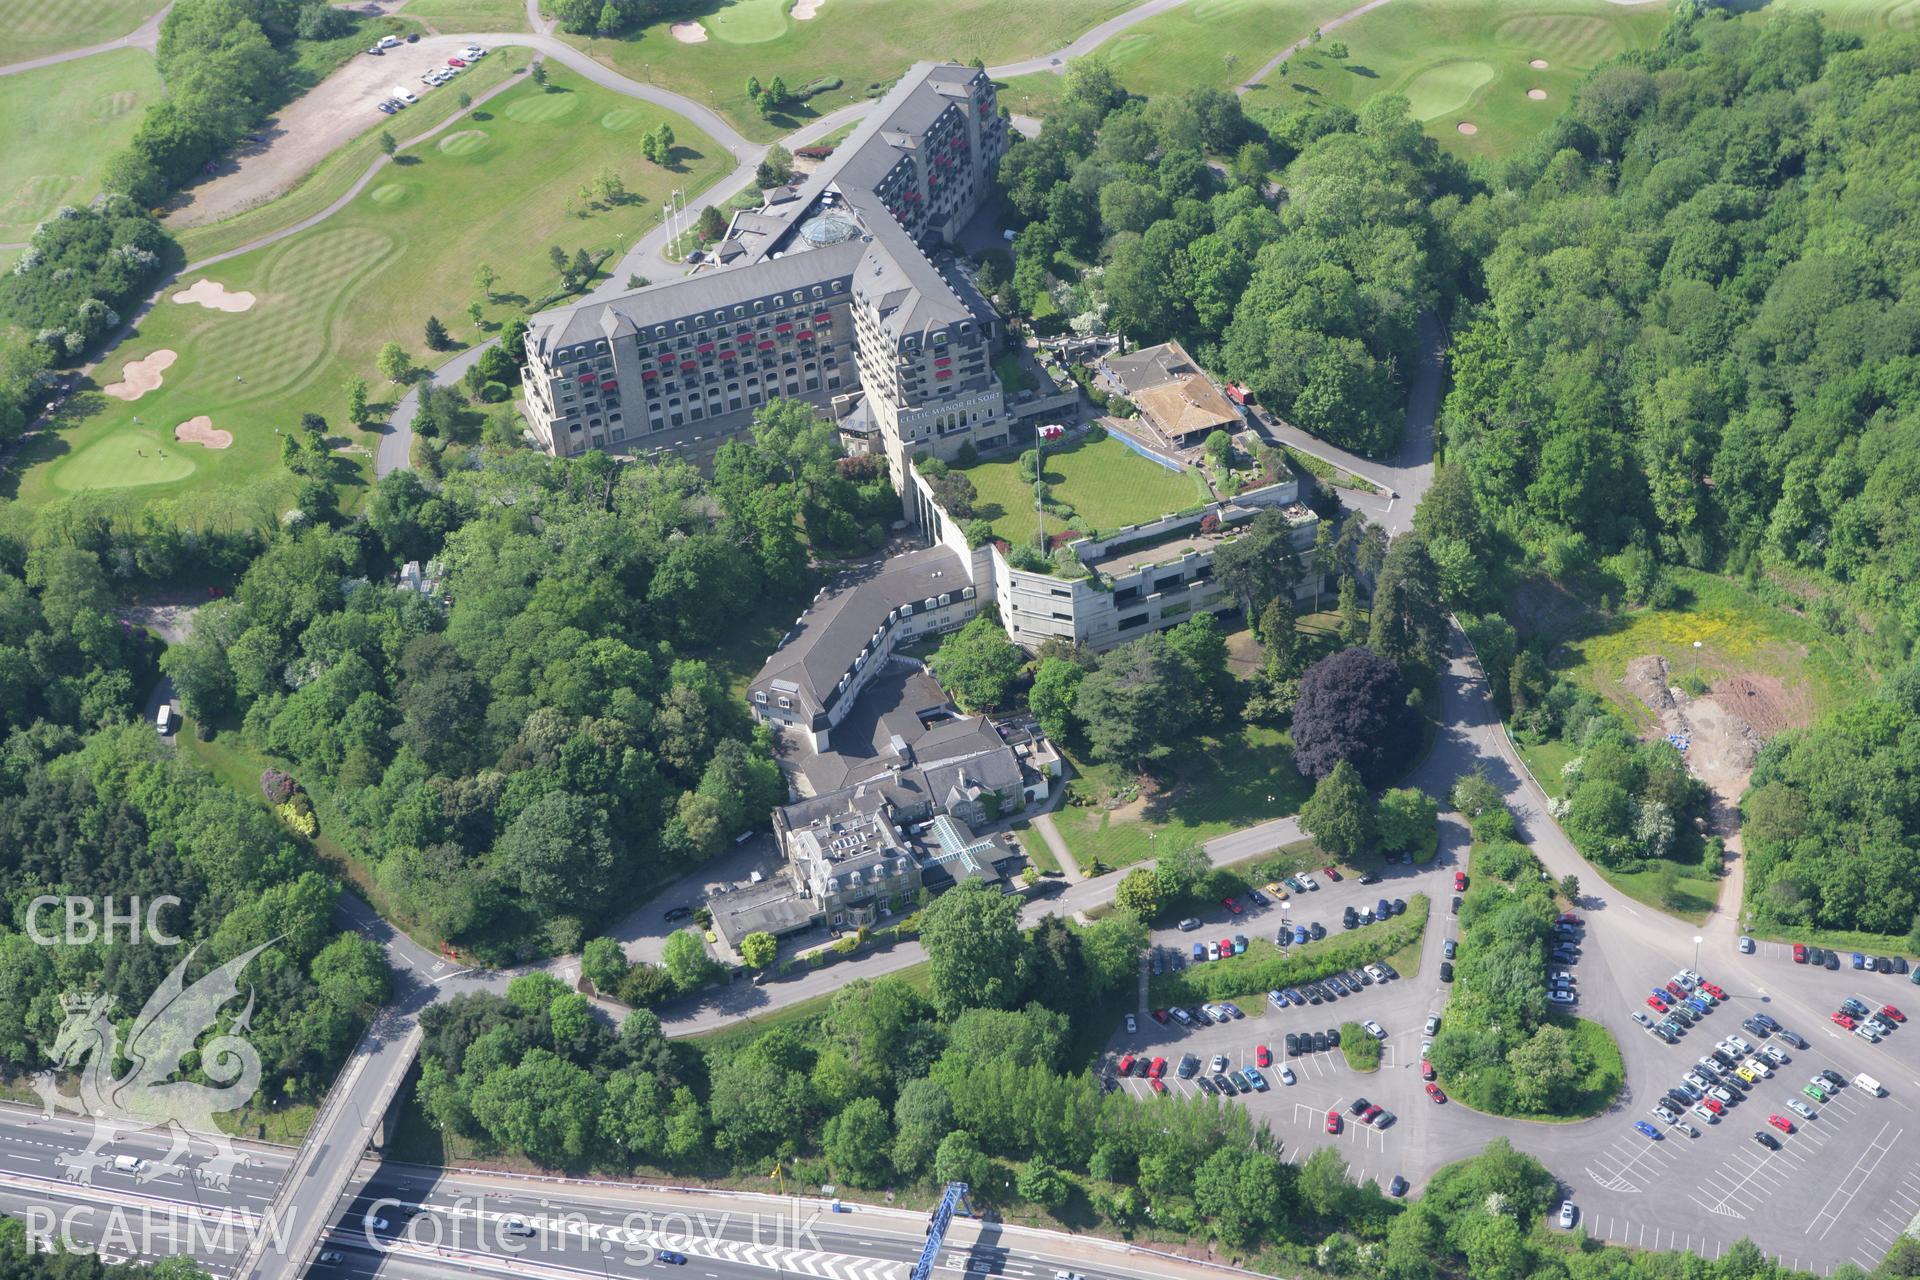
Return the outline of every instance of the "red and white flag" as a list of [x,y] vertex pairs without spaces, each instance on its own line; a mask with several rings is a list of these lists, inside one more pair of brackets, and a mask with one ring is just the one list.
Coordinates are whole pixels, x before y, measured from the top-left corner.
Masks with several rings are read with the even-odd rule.
[[1038,427],[1037,432],[1039,439],[1046,441],[1053,441],[1064,437],[1065,431],[1064,426],[1057,424],[1047,424]]

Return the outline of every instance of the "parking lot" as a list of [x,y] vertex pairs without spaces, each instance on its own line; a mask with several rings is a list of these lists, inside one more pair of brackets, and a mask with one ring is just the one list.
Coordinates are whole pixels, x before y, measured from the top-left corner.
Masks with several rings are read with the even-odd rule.
[[[1912,1100],[1920,1096],[1915,1029],[1903,1025],[1873,1045],[1827,1022],[1824,1015],[1850,995],[1877,1008],[1913,988],[1897,977],[1794,966],[1787,947],[1757,956],[1724,960],[1707,977],[1727,990],[1728,1000],[1670,1047],[1637,1028],[1615,1032],[1629,1058],[1628,1089],[1616,1111],[1580,1127],[1592,1144],[1577,1162],[1564,1154],[1571,1143],[1536,1150],[1565,1180],[1583,1226],[1594,1237],[1637,1247],[1688,1250],[1712,1259],[1744,1237],[1787,1265],[1824,1274],[1845,1260],[1870,1270],[1920,1214],[1920,1131]],[[1700,1131],[1696,1139],[1652,1116],[1651,1107],[1701,1057],[1729,1035],[1781,1048],[1789,1058],[1711,1124],[1690,1113],[1683,1118]],[[1821,1102],[1805,1096],[1801,1088],[1824,1069],[1848,1079],[1865,1070],[1889,1089],[1879,1099],[1848,1085]],[[1810,1043],[1807,1050],[1754,1035],[1740,1024],[1757,1011],[1766,1013]],[[1637,964],[1630,1004],[1669,974]],[[1755,1130],[1765,1130],[1781,1143],[1775,1152],[1754,1141]],[[1777,1113],[1793,1122],[1794,1133],[1782,1133],[1768,1122]],[[1644,1118],[1662,1135],[1650,1140],[1631,1126]],[[1788,1108],[1794,1098],[1817,1113],[1811,1121]]]
[[[1317,1005],[1276,1009],[1264,999],[1238,1001],[1245,1017],[1209,1026],[1154,1022],[1146,998],[1148,973],[1143,962],[1141,1001],[1134,1034],[1118,1031],[1099,1068],[1108,1074],[1126,1053],[1167,1058],[1164,1081],[1169,1097],[1191,1097],[1203,1092],[1195,1082],[1177,1077],[1182,1056],[1195,1054],[1203,1072],[1216,1054],[1226,1055],[1230,1070],[1255,1064],[1258,1045],[1269,1047],[1272,1066],[1261,1071],[1271,1088],[1233,1099],[1281,1135],[1284,1157],[1295,1162],[1325,1144],[1340,1150],[1356,1178],[1376,1177],[1384,1186],[1396,1173],[1417,1184],[1430,1172],[1428,1123],[1449,1109],[1436,1107],[1424,1094],[1418,1070],[1423,1022],[1444,1004],[1444,989],[1437,976],[1442,943],[1455,932],[1451,910],[1451,864],[1437,861],[1424,867],[1383,867],[1379,884],[1361,885],[1359,875],[1343,867],[1337,883],[1318,870],[1309,873],[1319,887],[1261,907],[1242,898],[1237,918],[1220,905],[1199,914],[1199,930],[1160,929],[1151,938],[1156,948],[1175,949],[1189,965],[1192,943],[1230,939],[1236,934],[1272,940],[1281,926],[1320,924],[1329,936],[1344,935],[1343,911],[1424,892],[1433,901],[1417,967],[1402,965],[1402,976]],[[1342,1049],[1287,1055],[1286,1034],[1326,1031],[1369,1020],[1377,1021],[1387,1033],[1379,1070],[1362,1074],[1349,1069]],[[1395,1114],[1395,1122],[1385,1129],[1359,1122],[1346,1108],[1361,1096]],[[1118,1087],[1143,1097],[1153,1093],[1148,1080],[1130,1076],[1117,1081]],[[1329,1108],[1343,1113],[1338,1135],[1324,1131]],[[1296,1083],[1283,1084],[1282,1066],[1291,1070]]]

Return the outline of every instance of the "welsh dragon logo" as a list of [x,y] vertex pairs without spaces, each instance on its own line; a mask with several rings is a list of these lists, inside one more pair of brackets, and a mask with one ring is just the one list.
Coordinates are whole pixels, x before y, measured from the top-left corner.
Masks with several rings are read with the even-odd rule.
[[[247,1159],[215,1124],[215,1115],[244,1106],[256,1092],[261,1074],[258,1054],[242,1036],[250,1022],[256,994],[249,985],[246,1006],[230,1025],[198,1048],[200,1073],[221,1087],[174,1079],[200,1036],[217,1025],[222,1006],[239,996],[239,975],[271,941],[225,963],[188,986],[183,976],[198,947],[188,953],[153,993],[132,1025],[124,1047],[109,1015],[116,1001],[111,996],[69,993],[61,999],[68,1014],[50,1054],[59,1068],[80,1068],[77,1097],[60,1091],[53,1070],[32,1079],[48,1119],[60,1111],[92,1119],[93,1137],[84,1151],[60,1155],[69,1180],[91,1184],[93,1171],[108,1161],[104,1151],[125,1133],[164,1128],[172,1131],[169,1151],[138,1174],[141,1183],[180,1172],[194,1137],[212,1146],[215,1155],[196,1171],[206,1184],[225,1188],[235,1167]],[[111,1073],[120,1060],[131,1065],[118,1079]]]

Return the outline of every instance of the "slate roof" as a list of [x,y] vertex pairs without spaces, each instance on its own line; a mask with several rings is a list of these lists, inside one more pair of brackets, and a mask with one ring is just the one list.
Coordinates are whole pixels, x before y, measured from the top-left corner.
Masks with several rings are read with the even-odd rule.
[[775,293],[852,276],[867,247],[857,239],[838,244],[731,268],[700,272],[602,300],[589,300],[539,313],[531,321],[528,342],[539,352],[596,338],[611,338],[647,326],[753,300]]
[[908,553],[850,573],[822,591],[780,647],[767,660],[749,687],[756,691],[766,690],[773,681],[783,679],[796,685],[808,711],[825,711],[827,697],[894,608],[950,592],[956,593],[971,585],[960,556],[943,546]]

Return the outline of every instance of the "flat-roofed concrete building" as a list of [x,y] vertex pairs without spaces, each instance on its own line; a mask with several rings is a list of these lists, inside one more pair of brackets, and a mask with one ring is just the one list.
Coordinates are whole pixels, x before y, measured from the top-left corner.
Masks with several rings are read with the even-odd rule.
[[526,341],[526,413],[540,445],[561,456],[597,449],[628,453],[664,449],[701,455],[748,428],[755,408],[781,396],[860,413],[902,490],[908,458],[919,450],[950,458],[966,441],[986,449],[1007,442],[1011,421],[989,356],[996,331],[995,313],[961,273],[938,267],[928,253],[951,238],[981,204],[1008,141],[991,81],[974,67],[924,63],[911,68],[862,125],[798,188],[772,192],[763,208],[738,214],[712,255],[716,265],[685,277],[603,300],[585,301],[539,313]]

